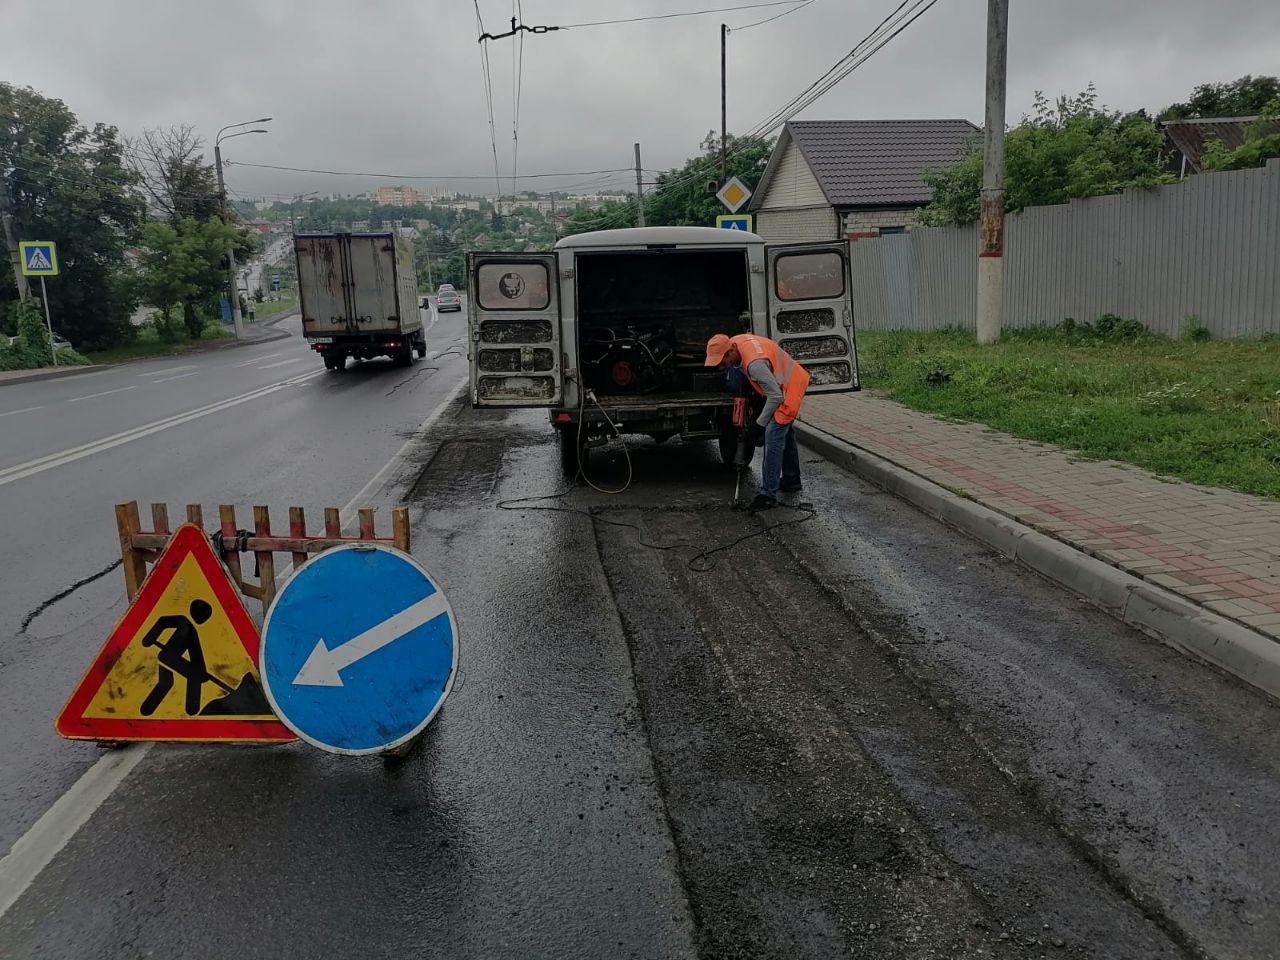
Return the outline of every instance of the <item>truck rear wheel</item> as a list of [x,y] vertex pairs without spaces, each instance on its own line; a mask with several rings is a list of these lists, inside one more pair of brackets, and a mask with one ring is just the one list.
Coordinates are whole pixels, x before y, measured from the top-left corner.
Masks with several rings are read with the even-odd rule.
[[407,344],[398,349],[394,355],[394,361],[397,366],[406,367],[411,366],[414,360],[414,353],[411,345]]
[[346,358],[345,354],[339,351],[328,351],[323,354],[323,359],[326,369],[334,371],[341,371],[345,369]]
[[565,477],[571,480],[576,479],[580,473],[585,467],[589,453],[586,443],[585,433],[579,438],[579,431],[576,426],[558,429],[560,460],[562,472]]

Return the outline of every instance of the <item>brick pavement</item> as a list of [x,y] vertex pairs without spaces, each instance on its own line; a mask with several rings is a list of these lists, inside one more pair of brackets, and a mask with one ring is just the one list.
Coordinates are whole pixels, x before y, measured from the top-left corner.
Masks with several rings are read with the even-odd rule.
[[980,425],[953,422],[916,412],[874,393],[807,397],[802,420],[1124,570],[1159,585],[1274,638],[1280,639],[1280,501],[1161,478],[1132,465],[1088,460],[1059,448],[1015,438]]

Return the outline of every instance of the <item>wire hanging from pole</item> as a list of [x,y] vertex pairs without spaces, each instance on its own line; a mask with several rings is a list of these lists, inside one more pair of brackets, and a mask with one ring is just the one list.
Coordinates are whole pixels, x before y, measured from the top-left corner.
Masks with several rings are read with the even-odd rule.
[[[519,126],[522,92],[523,55],[524,33],[519,34],[518,49],[518,56],[513,44],[513,59],[517,62],[514,70],[515,80],[513,123],[513,159],[512,194],[514,198],[518,190]],[[523,22],[522,0],[515,0],[516,14]]]
[[[482,70],[484,79],[494,170],[495,183],[497,192],[495,203],[501,196],[501,179],[496,146],[496,130],[494,118],[491,70],[487,43],[480,42]],[[479,0],[473,0],[477,21],[478,30],[482,38],[485,32],[482,17],[479,6]]]

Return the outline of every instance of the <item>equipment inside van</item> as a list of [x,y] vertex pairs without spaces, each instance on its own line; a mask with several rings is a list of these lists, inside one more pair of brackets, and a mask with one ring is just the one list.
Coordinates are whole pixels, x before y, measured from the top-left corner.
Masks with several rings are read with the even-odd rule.
[[551,254],[471,253],[468,258],[471,389],[473,406],[546,407],[560,435],[564,473],[576,476],[590,446],[618,433],[644,433],[656,438],[718,439],[724,463],[732,464],[737,443],[732,421],[733,402],[722,371],[703,366],[707,340],[716,333],[754,333],[774,339],[811,373],[810,394],[859,389],[845,241],[773,246],[755,234],[705,227],[652,227],[584,233],[561,240]]

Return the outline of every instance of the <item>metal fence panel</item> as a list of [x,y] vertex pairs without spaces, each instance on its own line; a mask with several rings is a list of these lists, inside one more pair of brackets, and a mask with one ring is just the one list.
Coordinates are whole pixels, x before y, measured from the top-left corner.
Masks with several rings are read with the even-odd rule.
[[[1084,323],[1107,313],[1137,318],[1155,332],[1177,337],[1192,316],[1216,337],[1248,337],[1280,333],[1280,160],[1271,160],[1265,168],[1194,176],[1178,184],[1030,209],[1007,217],[1004,275],[1006,327],[1051,326],[1068,317]],[[854,301],[857,324],[866,329],[935,329],[976,326],[977,225],[929,229],[850,243]]]

